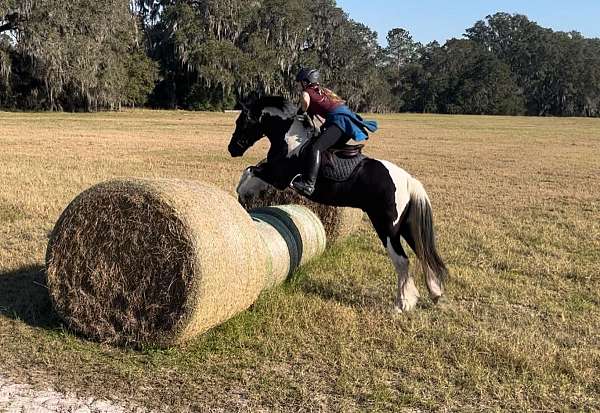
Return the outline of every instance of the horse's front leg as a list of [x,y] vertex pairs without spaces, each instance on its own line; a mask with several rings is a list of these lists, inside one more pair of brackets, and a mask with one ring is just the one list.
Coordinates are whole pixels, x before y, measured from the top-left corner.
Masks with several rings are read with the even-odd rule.
[[249,205],[253,199],[260,196],[260,194],[268,190],[272,186],[254,174],[254,167],[248,167],[243,173],[237,186],[236,190],[238,197],[238,201],[243,205]]

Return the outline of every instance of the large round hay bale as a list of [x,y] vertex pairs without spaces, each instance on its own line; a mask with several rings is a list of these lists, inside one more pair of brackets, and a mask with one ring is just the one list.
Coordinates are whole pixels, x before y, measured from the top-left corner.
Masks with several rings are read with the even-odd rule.
[[51,235],[47,253],[47,281],[52,300],[57,311],[71,327],[87,336],[106,342],[163,345],[176,344],[229,318],[252,304],[263,288],[267,255],[256,227],[234,198],[219,190],[202,184],[172,180],[128,180],[107,182],[93,187],[79,195],[61,215]]
[[336,207],[319,204],[311,201],[289,188],[282,192],[272,187],[244,203],[241,205],[247,210],[251,210],[256,208],[279,205],[286,205],[293,204],[305,206],[314,212],[319,218],[325,229],[327,240],[330,244],[343,240],[357,231],[361,224],[363,215],[361,210],[353,208]]
[[[61,215],[51,235],[46,256],[47,266],[47,284],[54,307],[70,327],[88,337],[107,343],[157,346],[164,347],[181,343],[228,319],[251,305],[263,289],[283,281],[298,264],[321,253],[325,247],[324,230],[314,214],[302,207],[265,208],[261,213],[265,220],[250,217],[233,197],[218,189],[199,183],[174,180],[116,180],[96,185],[77,196]],[[296,262],[290,261],[289,241],[305,246],[295,250]],[[292,233],[293,241],[285,240],[283,233]],[[269,223],[273,218],[282,224],[275,227]]]

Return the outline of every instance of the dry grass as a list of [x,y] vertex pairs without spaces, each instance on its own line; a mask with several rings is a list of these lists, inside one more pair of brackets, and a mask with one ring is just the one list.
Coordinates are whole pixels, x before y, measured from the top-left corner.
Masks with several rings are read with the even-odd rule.
[[143,351],[123,350],[88,342],[65,330],[48,307],[47,295],[40,283],[47,237],[62,209],[82,190],[102,180],[126,176],[199,179],[232,191],[243,168],[265,156],[263,144],[243,159],[229,159],[225,148],[233,127],[234,115],[138,111],[115,114],[83,115],[57,114],[0,114],[0,371],[16,380],[105,397],[127,399],[148,406],[176,410],[218,408],[233,410],[510,411],[598,411],[600,407],[600,293],[600,120],[427,116],[408,115],[379,117],[382,128],[370,141],[366,153],[397,162],[423,182],[433,203],[441,252],[451,271],[447,304],[435,309],[426,299],[413,314],[393,319],[391,312],[395,281],[392,266],[366,222],[359,233],[298,272],[294,282],[265,292],[252,308],[181,349],[165,351],[147,348]]

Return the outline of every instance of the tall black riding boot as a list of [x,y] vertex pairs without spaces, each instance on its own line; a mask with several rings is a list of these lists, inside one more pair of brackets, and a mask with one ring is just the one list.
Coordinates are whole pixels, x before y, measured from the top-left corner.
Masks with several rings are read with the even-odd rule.
[[298,176],[292,180],[291,185],[292,187],[305,196],[310,196],[314,192],[321,161],[321,155],[319,150],[313,150],[306,160],[307,164],[304,174]]

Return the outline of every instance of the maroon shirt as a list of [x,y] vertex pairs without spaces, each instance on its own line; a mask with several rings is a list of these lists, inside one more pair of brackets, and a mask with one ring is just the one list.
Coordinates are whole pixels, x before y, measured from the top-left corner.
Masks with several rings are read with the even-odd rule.
[[344,102],[334,101],[328,96],[322,90],[319,85],[314,84],[310,85],[304,89],[310,96],[310,103],[307,112],[310,116],[318,115],[324,119],[328,113],[344,104],[342,103]]

